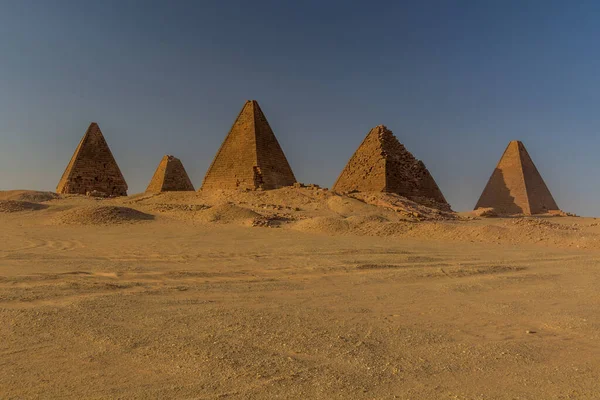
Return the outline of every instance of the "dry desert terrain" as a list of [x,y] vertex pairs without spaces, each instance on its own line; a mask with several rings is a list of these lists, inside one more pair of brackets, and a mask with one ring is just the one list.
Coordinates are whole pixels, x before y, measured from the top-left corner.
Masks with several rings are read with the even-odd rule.
[[483,218],[439,212],[392,195],[374,194],[339,195],[316,188],[292,188],[261,192],[170,193],[106,199],[25,191],[0,192],[0,399],[596,399],[600,398],[600,219],[560,217],[530,218]]

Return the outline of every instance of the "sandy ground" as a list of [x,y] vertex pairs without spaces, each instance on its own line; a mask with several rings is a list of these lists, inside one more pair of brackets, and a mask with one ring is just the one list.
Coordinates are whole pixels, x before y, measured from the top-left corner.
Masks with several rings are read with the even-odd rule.
[[440,214],[400,200],[376,195],[361,199],[341,197],[323,190],[288,189],[279,191],[246,193],[140,195],[119,199],[97,199],[74,196],[55,199],[44,193],[2,192],[0,200],[0,399],[62,398],[67,399],[600,399],[600,227],[595,219],[563,217],[546,218],[476,219]]

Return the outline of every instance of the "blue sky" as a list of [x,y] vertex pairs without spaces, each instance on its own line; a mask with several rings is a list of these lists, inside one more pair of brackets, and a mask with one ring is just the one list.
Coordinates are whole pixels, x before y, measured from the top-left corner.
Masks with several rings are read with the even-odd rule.
[[164,153],[180,157],[197,188],[201,184],[206,169],[246,99],[258,100],[300,181],[330,187],[370,128],[385,123],[416,157],[423,160],[455,210],[472,209],[509,140],[523,140],[561,209],[585,215],[600,215],[599,157],[600,105],[600,2],[594,1],[313,1],[174,1],[0,0],[0,190],[21,188],[53,190],[89,122],[98,121],[129,184],[131,194],[144,190]]

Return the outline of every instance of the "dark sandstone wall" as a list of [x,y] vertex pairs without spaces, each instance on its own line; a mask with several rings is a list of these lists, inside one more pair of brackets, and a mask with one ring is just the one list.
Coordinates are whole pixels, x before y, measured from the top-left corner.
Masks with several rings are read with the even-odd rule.
[[99,127],[96,123],[92,123],[78,146],[57,187],[57,192],[67,194],[85,194],[89,192],[96,191],[104,193],[108,195],[123,196],[127,196],[127,185],[115,160],[101,132]]

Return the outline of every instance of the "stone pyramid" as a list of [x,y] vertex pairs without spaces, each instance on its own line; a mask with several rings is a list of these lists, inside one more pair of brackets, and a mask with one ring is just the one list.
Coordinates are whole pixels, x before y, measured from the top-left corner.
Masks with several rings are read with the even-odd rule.
[[349,161],[334,185],[333,190],[339,192],[366,191],[389,192],[398,194],[421,204],[449,211],[450,207],[436,183],[422,161],[416,159],[397,139],[385,126],[379,125],[371,130]]
[[505,151],[489,180],[475,208],[494,208],[499,214],[537,214],[559,209],[556,203],[522,142],[518,141],[511,141]]
[[244,106],[216,155],[206,175],[202,186],[202,190],[221,189],[275,189],[280,187],[293,185],[296,180],[285,156],[268,122],[256,101],[246,101]]
[[157,193],[171,191],[195,191],[194,187],[181,161],[177,158],[171,155],[165,155],[162,159],[154,174],[152,179],[145,192],[150,192]]
[[95,191],[114,196],[126,196],[128,187],[120,170],[97,123],[92,122],[85,133],[69,163],[57,187],[57,192],[67,194],[84,194]]

